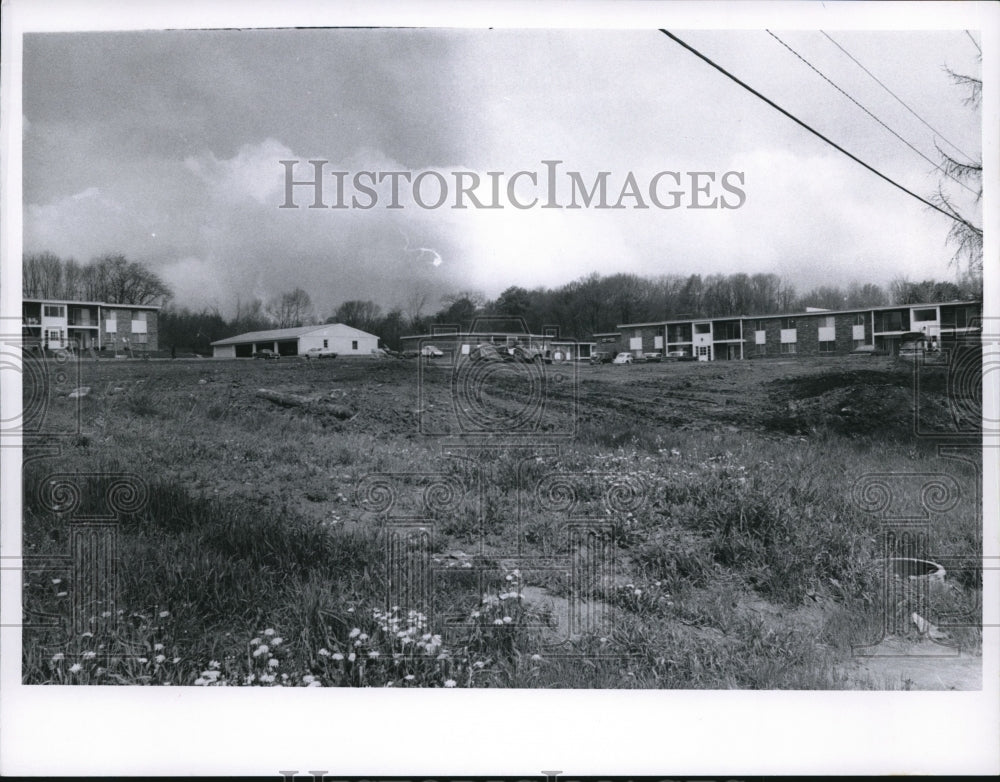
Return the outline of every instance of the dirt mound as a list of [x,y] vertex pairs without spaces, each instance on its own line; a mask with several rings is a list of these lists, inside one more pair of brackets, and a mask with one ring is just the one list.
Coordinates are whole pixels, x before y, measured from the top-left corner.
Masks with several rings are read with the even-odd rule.
[[912,367],[903,365],[897,369],[885,370],[860,369],[819,373],[776,380],[767,384],[770,402],[760,418],[766,428],[792,434],[803,434],[825,430],[852,437],[913,438],[918,426],[920,431],[949,431],[953,424],[946,388],[948,380],[942,371],[922,372],[918,383]]

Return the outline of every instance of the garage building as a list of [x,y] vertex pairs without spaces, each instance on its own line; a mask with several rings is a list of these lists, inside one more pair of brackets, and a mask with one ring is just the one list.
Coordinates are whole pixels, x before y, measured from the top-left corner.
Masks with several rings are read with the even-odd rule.
[[327,324],[251,332],[212,342],[214,358],[251,358],[254,353],[267,349],[281,356],[301,356],[313,348],[335,353],[339,356],[371,356],[378,346],[378,337],[345,324]]

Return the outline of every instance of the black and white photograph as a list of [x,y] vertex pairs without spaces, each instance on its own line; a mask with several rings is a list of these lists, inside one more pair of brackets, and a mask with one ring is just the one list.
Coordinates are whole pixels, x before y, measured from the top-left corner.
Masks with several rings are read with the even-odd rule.
[[[575,22],[554,2],[512,14],[500,4],[433,4],[420,14],[383,3],[369,16],[351,4],[241,10],[237,3],[159,6],[92,19],[78,3],[5,4],[3,255],[3,644],[4,720],[61,720],[59,698],[78,719],[90,703],[116,704],[122,724],[146,707],[174,725],[223,708],[237,721],[288,708],[322,711],[362,733],[344,710],[358,708],[389,742],[433,702],[459,743],[477,721],[536,723],[536,703],[610,722],[607,737],[636,730],[646,758],[603,767],[693,773],[996,770],[997,676],[997,241],[997,7],[981,3],[897,4],[882,16],[848,3],[705,4],[703,11],[658,4],[587,4]],[[868,737],[857,757],[814,735],[819,751],[733,759],[696,741],[659,756],[656,724],[704,737],[717,714],[720,737],[740,723],[733,756],[784,741],[781,731],[754,738],[771,721]],[[340,767],[333,751],[299,755],[298,768],[418,773],[385,757],[363,757],[357,744]],[[178,771],[164,746],[117,770]],[[236,757],[188,769],[245,771]],[[551,768],[575,768],[560,749]]]

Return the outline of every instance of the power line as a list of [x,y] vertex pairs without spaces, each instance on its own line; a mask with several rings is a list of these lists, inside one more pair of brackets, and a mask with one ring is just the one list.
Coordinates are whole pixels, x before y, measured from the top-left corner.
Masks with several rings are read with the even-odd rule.
[[934,210],[958,222],[968,225],[963,219],[914,193],[863,161],[828,138],[742,81],[737,77],[691,46],[666,29],[660,29],[659,31],[698,57],[760,99],[831,146],[890,184]]
[[975,162],[975,159],[952,142],[939,131],[932,126],[918,114],[887,86],[873,74],[842,46],[828,34],[821,30],[822,34],[861,69],[888,92],[893,97],[921,122],[950,146],[959,152],[969,160]]
[[976,49],[980,56],[983,54],[979,45],[975,40],[975,39],[968,30],[964,31],[969,38],[973,45]]
[[930,164],[937,170],[954,181],[962,187],[975,194],[974,190],[927,156],[907,140],[900,135],[847,92],[829,78],[798,52],[770,30],[765,31],[818,75],[867,114],[890,133]]

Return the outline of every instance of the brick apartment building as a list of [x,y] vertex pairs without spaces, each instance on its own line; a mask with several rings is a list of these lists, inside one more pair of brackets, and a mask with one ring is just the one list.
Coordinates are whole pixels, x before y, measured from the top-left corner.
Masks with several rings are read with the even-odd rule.
[[25,298],[22,302],[22,335],[24,347],[28,349],[130,352],[137,351],[146,352],[158,350],[158,324],[159,306],[64,300]]
[[921,339],[927,349],[947,348],[950,344],[978,336],[982,327],[982,304],[977,301],[954,301],[845,310],[810,309],[799,313],[676,320],[618,325],[616,333],[601,336],[615,338],[614,343],[600,349],[630,352],[637,357],[645,353],[659,352],[666,356],[686,357],[704,361],[744,359],[754,357],[843,355],[855,352],[870,351],[896,355],[910,340]]

